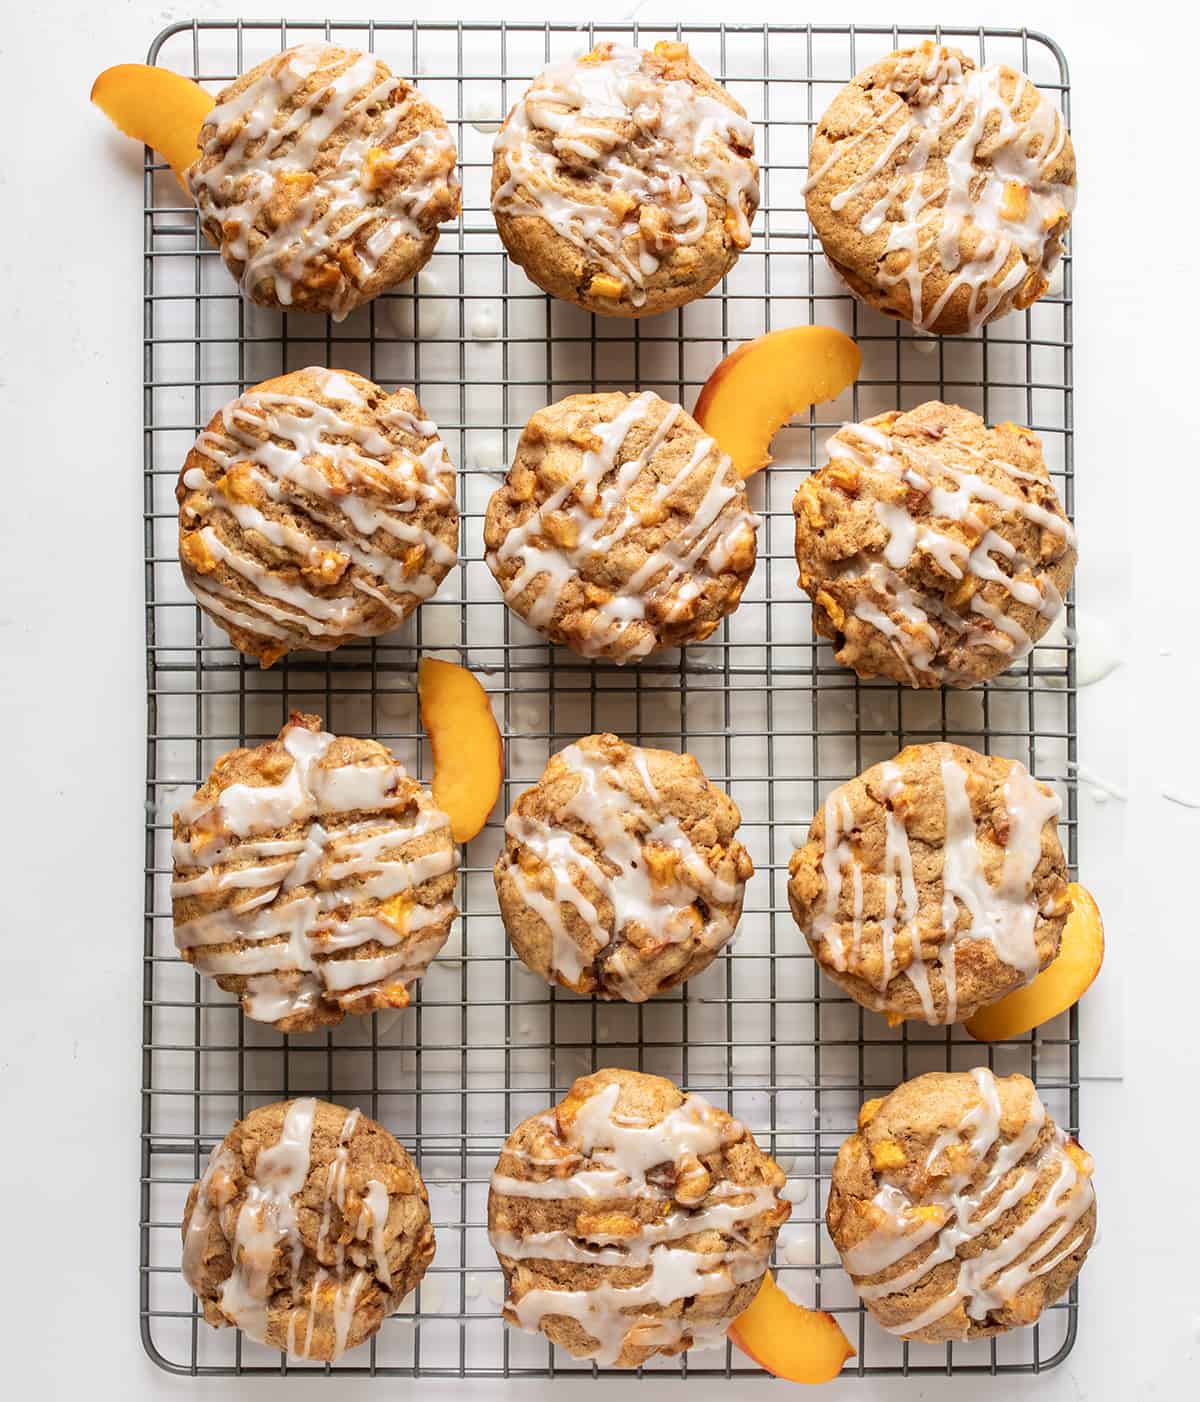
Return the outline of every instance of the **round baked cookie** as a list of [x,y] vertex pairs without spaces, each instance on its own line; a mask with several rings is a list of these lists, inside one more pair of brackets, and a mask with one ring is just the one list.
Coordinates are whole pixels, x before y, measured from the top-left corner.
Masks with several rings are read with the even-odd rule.
[[409,1004],[408,985],[420,976],[444,943],[457,912],[454,901],[458,857],[447,816],[435,806],[430,792],[408,776],[389,750],[378,742],[323,733],[318,717],[294,713],[277,738],[252,749],[236,749],[218,758],[206,782],[173,814],[173,913],[175,942],[183,958],[239,998],[245,1015],[290,1033],[338,1023],[344,1015]]
[[404,387],[390,394],[355,373],[309,367],[258,384],[219,410],[187,456],[178,485],[181,568],[201,608],[228,634],[236,648],[267,666],[292,649],[330,650],[350,640],[372,637],[395,629],[425,599],[431,596],[457,559],[458,524],[454,471],[434,423],[428,420],[412,391]]
[[742,1124],[696,1095],[681,1093],[669,1080],[633,1071],[609,1069],[579,1078],[559,1106],[521,1122],[506,1141],[492,1178],[488,1206],[489,1235],[505,1276],[507,1291],[502,1313],[509,1324],[543,1335],[578,1358],[591,1358],[603,1366],[636,1367],[654,1357],[723,1344],[729,1323],[751,1303],[759,1287],[777,1235],[792,1206],[778,1195],[786,1176]]
[[929,42],[895,52],[858,74],[838,95],[820,120],[810,145],[807,214],[829,261],[856,294],[878,310],[940,335],[973,331],[1013,309],[1029,308],[1047,289],[1048,275],[1059,259],[1075,200],[1076,165],[1070,136],[1060,113],[1026,76],[1002,64],[980,68],[964,53]]
[[331,1361],[372,1336],[423,1276],[436,1250],[426,1188],[408,1153],[388,1131],[356,1110],[307,1097],[258,1107],[237,1122],[211,1155],[202,1178],[190,1190],[182,1222],[184,1279],[202,1303],[205,1318],[213,1327],[236,1326],[251,1339],[303,1358]]
[[432,255],[441,224],[461,211],[455,147],[442,114],[422,94],[373,55],[321,42],[292,48],[261,63],[222,90],[199,135],[200,157],[186,172],[186,184],[199,209],[203,228],[250,300],[267,307],[331,313],[335,321],[392,286],[410,280]]
[[837,660],[865,678],[882,676],[917,687],[969,687],[997,675],[1027,653],[1061,611],[1076,564],[1076,536],[1052,485],[1036,434],[1008,422],[989,429],[977,414],[933,400],[907,412],[896,411],[841,428],[826,444],[830,462],[803,483],[794,500],[800,583],[812,599],[815,632],[834,641]]
[[936,1343],[989,1337],[1032,1322],[1073,1284],[1095,1236],[1096,1214],[1091,1157],[1050,1118],[1031,1081],[1019,1074],[998,1078],[988,1069],[960,1073],[930,1073],[905,1082],[884,1098],[865,1102],[859,1114],[859,1130],[842,1144],[833,1169],[826,1219],[830,1235],[866,1307],[884,1329],[905,1339]]
[[620,663],[707,638],[738,603],[755,564],[758,517],[751,512],[745,489],[730,460],[683,409],[653,392],[572,395],[535,413],[526,425],[505,483],[490,499],[484,527],[485,556],[510,608],[549,639],[587,657],[602,657]]
[[1028,982],[1055,958],[1070,908],[1065,860],[1056,829],[1062,801],[1018,762],[941,742],[906,747],[892,760],[874,766],[830,794],[814,818],[807,839],[790,859],[788,893],[792,913],[823,970],[859,1003],[896,1021],[912,1017],[935,1025],[966,1021],[978,1010]]
[[538,784],[519,796],[505,824],[506,840],[493,868],[501,914],[514,951],[535,974],[582,994],[639,1002],[673,987],[706,968],[735,933],[753,864],[736,837],[741,815],[732,799],[709,782],[694,756],[630,745],[611,733],[584,737],[551,758]]
[[748,244],[759,195],[753,128],[740,104],[692,58],[683,43],[659,42],[651,52],[604,43],[582,58],[557,61],[543,72],[509,114],[494,142],[492,209],[507,252],[542,290],[598,314],[638,317],[677,307],[703,295],[727,273]]

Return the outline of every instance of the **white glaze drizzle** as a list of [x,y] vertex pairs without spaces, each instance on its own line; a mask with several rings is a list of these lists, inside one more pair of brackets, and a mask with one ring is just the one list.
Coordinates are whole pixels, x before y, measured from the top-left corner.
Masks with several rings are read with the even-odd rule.
[[[546,925],[552,935],[551,972],[570,986],[577,986],[587,966],[616,940],[618,945],[605,960],[605,977],[628,1001],[643,1001],[650,992],[639,988],[633,974],[646,952],[627,941],[631,926],[644,931],[655,945],[694,939],[708,949],[719,950],[734,934],[737,915],[729,909],[738,901],[743,882],[716,874],[673,815],[663,811],[640,748],[628,747],[645,789],[645,798],[635,793],[618,767],[587,745],[566,746],[559,756],[569,773],[579,777],[579,788],[563,810],[563,818],[577,820],[594,834],[600,852],[620,870],[611,876],[573,840],[573,831],[515,811],[506,820],[506,833],[538,860],[534,872],[525,872],[518,857],[507,868],[523,900]],[[589,953],[567,927],[561,906],[569,905],[584,923],[597,949]],[[656,880],[643,850],[648,846],[669,849],[669,880]],[[612,932],[604,926],[592,899],[581,889],[584,879],[609,899],[613,909]],[[708,907],[708,918],[702,918],[695,904],[701,898]]]
[[[880,560],[860,553],[846,567],[862,572],[875,597],[857,601],[853,614],[885,636],[916,687],[919,673],[929,673],[941,681],[960,681],[959,673],[936,657],[941,643],[931,617],[950,629],[968,646],[982,646],[1005,653],[1013,662],[1030,651],[1034,641],[1016,619],[984,597],[979,587],[970,597],[965,617],[941,596],[909,588],[901,574],[919,552],[926,552],[951,579],[973,578],[1000,586],[1013,600],[1032,608],[1050,623],[1062,612],[1063,600],[1048,569],[1027,558],[980,517],[975,506],[986,503],[1016,514],[1060,538],[1062,554],[1076,547],[1075,528],[1059,513],[1001,488],[975,472],[920,451],[910,439],[901,444],[868,423],[847,423],[827,444],[828,458],[895,476],[903,482],[907,495],[918,494],[927,510],[916,516],[905,501],[876,500],[874,514],[889,535]],[[979,536],[974,547],[936,526],[938,518],[962,523]],[[1043,481],[1006,463],[1000,466],[1015,477]],[[982,456],[963,443],[946,439],[968,456]],[[938,473],[950,477],[951,487],[936,484]]]
[[[390,630],[410,612],[413,600],[428,598],[457,557],[457,551],[412,519],[419,502],[453,503],[453,469],[434,423],[396,409],[387,415],[387,424],[429,441],[416,458],[377,429],[348,418],[329,405],[298,395],[251,390],[224,406],[220,429],[202,432],[195,449],[223,474],[232,471],[281,510],[281,519],[268,514],[240,490],[222,491],[199,466],[184,472],[185,518],[199,519],[198,506],[230,513],[244,532],[252,532],[297,558],[291,579],[226,542],[214,526],[205,524],[197,533],[210,560],[236,573],[251,592],[223,583],[215,568],[188,578],[207,611],[265,637],[364,635]],[[306,587],[303,569],[322,579],[321,562],[333,552],[351,591],[330,597]],[[312,367],[323,395],[355,405],[363,402],[358,390],[341,374]],[[286,519],[296,499],[325,534],[317,539]],[[385,536],[410,546],[402,560],[380,547]],[[370,620],[363,615],[367,601],[383,602],[390,612]]]
[[386,1251],[385,1231],[387,1226],[389,1210],[389,1200],[386,1186],[377,1180],[373,1179],[368,1182],[364,1196],[365,1212],[361,1214],[356,1229],[356,1237],[362,1238],[370,1233],[377,1277],[386,1288],[391,1288],[391,1273]]
[[[442,944],[455,911],[451,900],[424,906],[413,897],[425,882],[456,870],[458,856],[452,845],[415,856],[409,847],[417,838],[449,828],[449,820],[398,763],[323,767],[319,764],[335,737],[291,723],[280,737],[294,763],[282,780],[272,785],[230,784],[214,802],[190,797],[176,814],[192,835],[173,840],[173,898],[238,890],[235,903],[175,923],[175,941],[201,972],[211,975],[243,975],[251,980],[242,1002],[249,1017],[270,1022],[317,1007],[324,993],[343,1001],[368,996],[381,981],[409,983],[421,975]],[[382,904],[398,899],[398,907],[353,915],[351,904],[371,899]],[[301,836],[283,840],[262,836],[300,822],[309,824]],[[374,940],[385,950],[364,958],[337,957]],[[371,816],[347,820],[355,812]]]
[[[345,1349],[358,1294],[366,1281],[366,1273],[359,1265],[347,1279],[345,1245],[339,1241],[335,1247],[333,1277],[335,1284],[332,1301],[334,1332],[334,1347],[330,1358],[337,1359]],[[344,1210],[346,1199],[346,1178],[348,1167],[348,1146],[359,1123],[360,1111],[356,1108],[347,1112],[334,1156],[327,1171],[321,1224],[318,1236],[316,1252],[319,1261],[330,1224],[333,1204]],[[330,1278],[330,1271],[320,1263],[311,1280],[306,1311],[307,1321],[304,1342],[297,1349],[295,1339],[296,1312],[290,1316],[288,1331],[288,1353],[309,1358],[322,1288]],[[379,1276],[385,1288],[390,1287],[390,1277]],[[386,1218],[386,1192],[383,1212]],[[380,1187],[372,1180],[371,1186]]]
[[233,1270],[220,1287],[216,1301],[223,1315],[254,1340],[267,1344],[272,1280],[277,1253],[284,1252],[288,1261],[292,1292],[296,1291],[303,1248],[294,1199],[307,1182],[310,1166],[310,1146],[317,1101],[309,1098],[294,1100],[287,1109],[279,1142],[257,1153],[253,1177],[235,1211],[236,1198],[214,1202],[209,1192],[218,1173],[232,1182],[238,1168],[231,1151],[222,1144],[214,1148],[200,1183],[184,1241],[182,1267],[185,1282],[199,1295],[203,1287],[204,1249],[213,1217],[218,1214],[222,1233],[229,1244]]
[[[408,141],[398,142],[396,132],[420,95],[402,78],[382,75],[374,55],[353,52],[345,72],[321,84],[278,123],[275,119],[290,105],[307,80],[334,56],[331,46],[314,44],[293,47],[243,91],[213,109],[205,122],[201,158],[187,172],[187,184],[204,217],[221,224],[224,253],[244,265],[240,284],[249,297],[260,282],[271,277],[279,304],[291,306],[296,283],[317,269],[332,266],[339,274],[328,306],[335,320],[342,320],[361,298],[361,287],[386,252],[402,237],[422,243],[437,229],[422,229],[418,219],[435,195],[456,190],[453,141],[441,121]],[[306,187],[291,217],[264,231],[268,206],[290,180]],[[414,178],[381,197],[375,190],[374,162],[382,161],[381,170],[411,159],[417,162]],[[331,166],[312,179],[313,167],[332,136],[344,127],[348,137]],[[355,268],[349,272],[342,262],[328,262],[329,249],[353,239]],[[255,248],[249,239],[251,228],[267,235]],[[201,168],[207,155],[219,157],[210,168]],[[397,92],[403,100],[388,106]]]
[[[506,1318],[534,1333],[547,1315],[575,1318],[596,1344],[588,1354],[603,1366],[615,1363],[627,1342],[639,1346],[704,1348],[722,1343],[728,1320],[714,1320],[710,1329],[700,1330],[680,1319],[631,1312],[700,1295],[723,1294],[764,1274],[771,1240],[754,1247],[743,1235],[743,1224],[780,1204],[773,1186],[721,1182],[690,1207],[678,1203],[653,1223],[642,1224],[634,1237],[614,1237],[576,1217],[572,1229],[522,1235],[500,1228],[489,1228],[489,1238],[498,1255],[514,1260],[549,1260],[650,1269],[642,1284],[619,1288],[606,1279],[586,1289],[532,1288],[514,1300],[511,1290],[505,1303]],[[718,1114],[702,1097],[690,1094],[654,1126],[625,1121],[614,1114],[621,1087],[614,1082],[597,1090],[579,1107],[564,1135],[553,1112],[543,1120],[576,1154],[552,1161],[560,1166],[573,1161],[590,1165],[566,1176],[530,1181],[494,1173],[491,1194],[537,1200],[594,1202],[629,1197],[669,1200],[671,1195],[647,1179],[647,1173],[661,1164],[673,1164],[678,1174],[691,1163],[732,1143],[744,1133],[741,1125]],[[707,1231],[716,1231],[733,1240],[723,1251],[707,1252],[680,1244]]]
[[[924,1166],[928,1173],[947,1149],[966,1144],[969,1162],[962,1170],[940,1175],[917,1203],[886,1172],[872,1201],[881,1215],[880,1224],[865,1240],[841,1253],[844,1266],[853,1276],[867,1276],[884,1271],[936,1236],[934,1248],[910,1267],[882,1283],[855,1285],[864,1301],[883,1299],[917,1285],[940,1264],[951,1260],[1033,1192],[1050,1171],[1054,1173],[1030,1215],[995,1244],[961,1258],[954,1287],[904,1323],[881,1326],[898,1335],[912,1335],[936,1322],[965,1301],[968,1318],[979,1322],[1006,1305],[1027,1283],[1045,1274],[1087,1240],[1087,1227],[1075,1229],[1095,1200],[1090,1174],[1082,1172],[1066,1149],[1067,1138],[1059,1127],[1031,1162],[1024,1165],[1010,1183],[1005,1180],[1026,1157],[1045,1125],[1045,1108],[1034,1090],[1026,1120],[1019,1134],[1006,1143],[1000,1138],[1001,1103],[992,1071],[978,1067],[971,1072],[980,1096],[958,1125],[937,1138]],[[972,1187],[971,1178],[995,1148],[995,1156],[981,1181]],[[917,1209],[939,1207],[937,1214],[922,1215]],[[1036,1249],[1023,1262],[1016,1259],[1036,1244]]]
[[[808,179],[809,191],[869,136],[899,114],[900,124],[871,165],[854,176],[829,202],[835,214],[861,193],[908,144],[908,151],[882,195],[862,214],[857,227],[869,238],[891,217],[892,221],[884,253],[905,255],[900,271],[879,273],[882,284],[906,283],[916,327],[932,331],[951,297],[963,287],[969,289],[968,322],[972,332],[990,319],[1032,273],[1047,275],[1059,260],[1058,238],[1075,205],[1075,186],[1047,178],[1068,136],[1065,121],[1049,101],[1020,73],[1010,99],[1001,94],[1006,71],[1000,64],[964,70],[958,55],[929,43],[924,48],[928,63],[916,92],[893,89],[895,100],[863,131],[835,142],[830,156]],[[955,274],[932,306],[925,306],[921,254],[928,251],[940,215],[935,267]],[[945,198],[939,206],[926,183],[927,164],[962,119],[968,118],[961,134],[944,156]],[[1016,115],[1028,90],[1038,97],[1032,112],[1022,119]],[[964,235],[971,229],[981,235],[970,258],[965,254]],[[985,135],[995,147],[987,158],[976,157]]]
[[[492,197],[495,214],[540,217],[606,273],[627,286],[634,307],[645,303],[645,283],[673,247],[696,243],[706,232],[714,209],[723,219],[737,248],[748,247],[751,235],[745,205],[753,213],[758,201],[757,171],[752,158],[734,147],[753,152],[754,128],[744,116],[682,79],[668,81],[646,70],[640,49],[602,45],[603,59],[564,60],[548,66],[515,107],[494,142],[494,152],[507,160],[508,177]],[[564,176],[581,174],[594,183],[602,198],[586,201],[559,187]],[[540,149],[540,135],[547,133],[551,150]]]
[[[903,972],[919,996],[925,1021],[934,1026],[957,1021],[956,946],[969,940],[988,940],[998,958],[1030,982],[1040,970],[1035,930],[1039,913],[1033,893],[1034,874],[1041,856],[1041,836],[1044,825],[1057,819],[1062,802],[1056,793],[1037,782],[1019,762],[1012,762],[1002,792],[1010,826],[999,881],[993,886],[984,872],[975,821],[967,791],[967,773],[948,746],[937,745],[946,813],[942,866],[941,935],[932,958],[943,974],[946,1000],[945,1013],[938,1015],[920,942],[919,904],[908,831],[903,817],[885,802],[884,894],[884,914],[880,922],[881,968],[876,987],[882,996],[896,973],[897,940],[906,941],[910,955]],[[862,962],[847,955],[840,904],[847,871],[854,886],[853,953],[857,956],[862,939],[862,868],[846,838],[856,821],[846,792],[839,788],[824,803],[823,899],[813,918],[810,939],[824,942],[833,968],[865,978]],[[903,789],[903,771],[893,761],[882,764],[878,790],[885,801],[898,797]],[[970,926],[962,925],[963,913],[970,915]]]
[[[653,628],[634,635],[628,625],[646,619],[648,602],[662,600],[667,618],[673,617],[726,568],[745,536],[755,537],[760,519],[746,508],[727,510],[743,493],[731,461],[710,438],[701,438],[689,459],[674,477],[658,484],[646,504],[635,509],[628,492],[666,440],[683,410],[670,404],[640,454],[616,465],[628,433],[647,418],[654,404],[663,402],[650,391],[635,396],[615,417],[592,428],[601,446],[584,452],[577,475],[553,492],[527,520],[513,527],[497,550],[488,552],[487,561],[494,574],[515,559],[521,567],[505,587],[505,601],[513,606],[528,587],[537,583],[538,591],[526,614],[531,627],[544,629],[550,622],[566,584],[581,575],[589,563],[611,551],[640,521],[639,510],[666,508],[695,471],[712,471],[701,503],[676,534],[647,556],[646,561],[620,588],[597,605],[588,636],[571,644],[586,657],[610,654],[619,663],[646,655],[656,646]],[[552,517],[566,519],[570,546],[548,521]]]

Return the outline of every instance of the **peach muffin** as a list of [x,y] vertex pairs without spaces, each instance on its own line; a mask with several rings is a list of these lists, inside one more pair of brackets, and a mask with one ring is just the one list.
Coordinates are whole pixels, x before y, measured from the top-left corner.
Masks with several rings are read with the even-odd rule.
[[489,1235],[507,1280],[504,1319],[603,1366],[636,1367],[655,1357],[723,1344],[730,1322],[749,1305],[760,1287],[777,1234],[792,1208],[780,1195],[786,1176],[741,1123],[694,1094],[683,1094],[667,1079],[627,1070],[602,1070],[577,1080],[560,1105],[523,1121],[507,1139],[493,1175],[488,1202]]
[[312,367],[271,379],[243,393],[217,413],[185,459],[178,486],[181,568],[198,604],[242,652],[268,666],[293,649],[331,650],[346,642],[390,632],[433,593],[457,559],[458,524],[454,471],[434,423],[428,420],[411,389],[390,393],[355,373]]
[[492,205],[498,230],[510,255],[542,290],[599,314],[638,317],[677,307],[703,295],[727,273],[750,242],[750,227],[759,199],[753,128],[740,104],[694,60],[683,43],[660,42],[650,52],[604,43],[582,58],[557,61],[545,70],[511,111],[494,143]]
[[980,68],[963,52],[929,42],[895,52],[860,73],[839,93],[818,124],[811,145],[806,201],[809,219],[832,266],[858,296],[882,312],[939,335],[970,332],[1014,309],[1026,309],[1047,290],[1049,274],[1059,259],[1075,202],[1076,168],[1072,142],[1061,114],[1025,75],[998,63]]
[[454,142],[439,110],[377,57],[324,42],[296,46],[259,64],[221,92],[199,135],[201,154],[184,179],[199,210],[203,229],[250,300],[268,307],[330,313],[337,321],[384,290],[412,278],[431,256],[442,222],[456,218],[461,207]]
[[1030,981],[1055,958],[1071,906],[1065,860],[1056,829],[1062,801],[1016,761],[945,743],[908,746],[891,761],[873,766],[829,795],[790,862],[788,892],[792,914],[825,972],[858,1002],[896,1022],[911,1017],[936,1025],[960,1022]]
[[514,612],[549,639],[587,657],[604,657],[619,664],[707,638],[738,604],[755,565],[758,518],[750,509],[746,492],[729,459],[684,410],[652,392],[572,395],[533,414],[526,427],[505,482],[489,501],[484,530],[487,563]]
[[505,824],[506,840],[493,869],[501,914],[514,951],[535,974],[579,993],[639,1003],[706,969],[735,932],[753,864],[735,835],[741,818],[734,801],[708,781],[694,756],[630,745],[610,733],[584,737],[552,757],[538,784],[519,796]]
[[322,731],[318,717],[294,713],[275,741],[221,755],[208,779],[173,816],[173,912],[175,941],[183,958],[239,998],[245,1015],[288,1033],[338,1023],[344,1015],[409,1004],[409,986],[427,967],[445,941],[457,912],[454,897],[458,857],[447,816],[436,807],[428,790],[410,778],[388,749],[375,741],[333,736]]
[[237,1122],[211,1155],[204,1173],[189,1193],[182,1225],[184,1279],[202,1303],[205,1320],[214,1327],[237,1326],[248,1338],[298,1357],[330,1361],[370,1338],[423,1276],[435,1253],[427,1190],[407,1151],[383,1128],[360,1112],[308,1097],[259,1107]]
[[867,1101],[860,1110],[858,1131],[842,1144],[833,1169],[826,1219],[830,1235],[864,1304],[882,1328],[905,1339],[933,1343],[984,1338],[1036,1322],[1043,1310],[1064,1294],[1077,1277],[1096,1234],[1096,1211],[1091,1156],[1054,1124],[1031,1081],[1020,1074],[999,1078],[985,1067],[962,1073],[930,1073],[905,1082],[884,1098]]
[[1061,611],[1076,564],[1076,537],[1051,482],[1036,434],[1007,422],[989,429],[975,413],[933,400],[910,411],[883,414],[860,424],[846,424],[826,444],[830,462],[805,481],[794,498],[796,553],[802,586],[812,599],[814,631],[833,640],[837,659],[864,678],[882,676],[917,687],[969,687],[999,674],[1030,651]]

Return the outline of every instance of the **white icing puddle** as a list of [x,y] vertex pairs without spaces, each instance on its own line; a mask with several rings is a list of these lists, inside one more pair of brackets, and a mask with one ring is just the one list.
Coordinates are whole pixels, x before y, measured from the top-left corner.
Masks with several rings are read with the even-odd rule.
[[472,314],[468,329],[471,337],[477,340],[495,340],[499,334],[499,324],[494,309],[490,306],[476,307]]
[[502,121],[497,102],[488,98],[477,98],[466,106],[464,115],[473,128],[483,134],[492,134],[499,131]]
[[790,1178],[780,1194],[786,1199],[794,1204],[800,1204],[807,1199],[809,1192],[809,1184],[804,1180]]
[[1074,628],[1067,628],[1065,610],[1054,622],[1037,645],[1041,648],[1063,648],[1071,641],[1075,642],[1076,682],[1079,687],[1093,685],[1121,666],[1124,661],[1111,628],[1102,616],[1076,607]]
[[388,318],[393,330],[402,337],[413,337],[419,330],[420,336],[435,335],[445,328],[450,308],[455,301],[447,294],[447,290],[434,274],[423,270],[418,274],[413,287],[415,298],[405,296],[388,299],[385,304]]
[[482,471],[495,471],[502,466],[502,453],[499,439],[491,437],[473,440],[469,454],[469,460],[472,467]]
[[811,1267],[815,1261],[813,1244],[810,1238],[804,1235],[798,1235],[784,1242],[781,1254],[785,1262],[789,1265],[803,1267]]

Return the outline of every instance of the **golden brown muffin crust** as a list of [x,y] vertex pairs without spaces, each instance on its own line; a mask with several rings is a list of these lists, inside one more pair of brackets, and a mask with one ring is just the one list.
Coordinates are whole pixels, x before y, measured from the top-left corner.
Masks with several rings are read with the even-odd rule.
[[382,743],[324,733],[318,717],[294,713],[275,741],[221,755],[203,786],[173,815],[173,913],[175,940],[183,958],[239,997],[245,1014],[287,1033],[338,1023],[345,1014],[408,1005],[408,985],[423,973],[446,938],[457,913],[454,896],[458,856],[447,817]]
[[806,201],[808,215],[830,262],[854,292],[878,310],[940,335],[972,331],[1013,309],[1025,309],[1045,292],[1069,225],[1075,194],[1075,156],[1062,116],[1025,76],[1002,64],[980,68],[963,52],[926,41],[920,47],[898,50],[860,73],[840,92],[821,119],[812,140]]
[[484,531],[487,562],[513,611],[550,639],[588,657],[605,657],[618,663],[707,638],[737,606],[755,565],[757,521],[730,460],[682,408],[648,392],[637,395],[620,392],[570,396],[535,413],[527,424],[505,483],[489,501]]
[[706,293],[732,266],[750,241],[750,225],[758,204],[758,168],[753,159],[754,133],[741,105],[691,57],[685,44],[662,42],[647,52],[604,43],[583,58],[551,64],[512,110],[495,141],[491,200],[499,233],[509,253],[535,283],[553,295],[600,314],[639,317],[682,305]]
[[704,970],[734,934],[741,910],[745,884],[753,872],[752,860],[735,836],[741,817],[733,800],[708,781],[694,756],[632,746],[612,734],[585,737],[552,757],[539,783],[519,796],[506,823],[506,841],[493,869],[501,913],[515,952],[534,973],[580,993],[639,1002]]
[[796,553],[802,586],[813,600],[813,624],[817,633],[833,640],[838,660],[864,677],[883,676],[917,687],[971,686],[1000,673],[1030,650],[1058,615],[1074,574],[1076,537],[1049,478],[1038,437],[1029,430],[1006,422],[990,429],[975,413],[934,400],[907,412],[894,411],[841,429],[826,445],[831,461],[804,482],[794,498]]
[[520,1124],[505,1142],[493,1176],[488,1205],[489,1234],[507,1281],[504,1318],[518,1327],[539,1331],[577,1357],[594,1358],[604,1366],[635,1367],[651,1358],[722,1341],[729,1323],[753,1301],[779,1230],[791,1206],[778,1196],[786,1176],[737,1120],[660,1077],[610,1068],[579,1079],[559,1106]]
[[382,1126],[354,1111],[321,1100],[301,1099],[259,1107],[237,1123],[213,1153],[203,1177],[190,1190],[182,1222],[184,1278],[201,1301],[206,1320],[215,1327],[238,1326],[252,1339],[301,1357],[330,1361],[369,1338],[422,1278],[436,1248],[426,1188],[408,1153]]
[[1053,1123],[1030,1081],[1019,1074],[1000,1079],[982,1067],[969,1073],[930,1073],[904,1083],[880,1100],[867,1101],[859,1115],[859,1131],[842,1143],[833,1170],[826,1219],[829,1232],[868,1309],[885,1329],[902,1337],[930,1342],[988,1337],[1032,1322],[1074,1282],[1095,1236],[1096,1212],[1091,1158]]
[[[910,1018],[936,1023],[958,1023],[1031,979],[1055,957],[1070,908],[1065,857],[1057,834],[1058,798],[1016,762],[948,743],[908,746],[891,761],[873,766],[831,795],[814,817],[807,840],[790,859],[788,893],[791,910],[823,970],[858,1002],[895,1020]],[[947,908],[953,912],[953,936],[947,936]]]
[[455,147],[439,110],[377,57],[331,44],[309,44],[292,48],[259,64],[222,91],[200,134],[201,157],[186,171],[187,184],[199,208],[204,231],[250,299],[264,306],[331,313],[337,320],[391,286],[408,280],[427,262],[438,239],[438,224],[457,217],[460,207]]
[[258,384],[218,411],[187,457],[178,485],[181,569],[200,606],[229,636],[236,647],[267,666],[292,649],[330,650],[348,641],[376,636],[398,627],[423,600],[431,596],[457,559],[458,524],[454,471],[436,429],[409,388],[389,393],[353,372],[310,367]]

